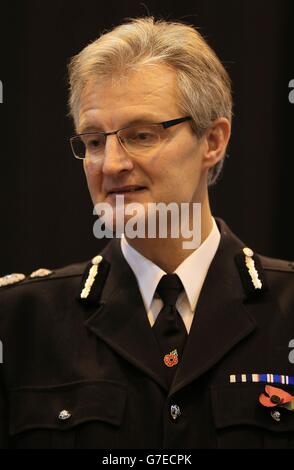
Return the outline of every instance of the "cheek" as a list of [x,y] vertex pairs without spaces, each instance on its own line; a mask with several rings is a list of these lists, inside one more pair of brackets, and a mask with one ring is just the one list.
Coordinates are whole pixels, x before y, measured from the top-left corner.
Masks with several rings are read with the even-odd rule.
[[152,169],[155,178],[160,179],[168,188],[172,187],[175,192],[175,186],[179,192],[182,190],[182,185],[191,181],[199,179],[199,174],[201,170],[200,165],[200,155],[196,152],[194,148],[188,147],[186,149],[184,144],[182,147],[178,146],[170,150],[170,152],[163,153],[158,159],[159,160],[153,162]]
[[84,159],[83,162],[84,171],[86,175],[87,179],[93,177],[95,177],[100,176],[101,172],[101,162],[95,162]]
[[100,186],[101,182],[101,165],[98,165],[94,163],[84,160],[83,163],[84,171],[86,178],[89,190],[92,197],[93,198],[99,191]]
[[189,201],[192,197],[199,184],[201,177],[200,159],[199,155],[188,152],[186,153],[179,151],[178,156],[174,155],[170,160],[165,162],[166,166],[164,170],[161,171],[162,188],[164,188],[164,192],[170,194],[176,201]]

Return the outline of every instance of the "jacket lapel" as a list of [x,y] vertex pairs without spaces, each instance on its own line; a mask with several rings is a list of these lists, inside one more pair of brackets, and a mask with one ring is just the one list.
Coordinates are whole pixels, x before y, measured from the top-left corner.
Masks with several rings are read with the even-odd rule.
[[[219,247],[210,267],[199,298],[190,332],[182,360],[178,367],[171,389],[170,394],[174,393],[194,380],[214,366],[225,355],[241,341],[253,332],[256,327],[255,316],[255,308],[263,308],[262,293],[256,302],[245,302],[244,290],[234,257],[242,251],[244,244],[233,235],[224,222],[217,220],[221,233],[221,239]],[[109,243],[102,253],[103,258],[111,265],[102,293],[98,308],[85,323],[95,334],[126,360],[148,375],[165,389],[167,389],[162,373],[161,362],[162,358],[149,323],[135,276],[121,253],[119,240],[115,239]]]
[[121,356],[148,375],[165,389],[167,388],[161,371],[159,350],[151,327],[145,309],[135,276],[121,253],[119,240],[112,240],[102,253],[103,258],[110,264],[110,270],[103,289],[99,308],[85,323],[87,327]]
[[211,264],[198,301],[193,321],[182,360],[175,377],[170,393],[174,393],[194,380],[211,368],[237,344],[256,329],[256,323],[248,308],[244,305],[244,292],[235,260],[235,255],[241,252],[244,244],[234,236],[223,222],[218,220],[221,232],[221,241],[216,254]]

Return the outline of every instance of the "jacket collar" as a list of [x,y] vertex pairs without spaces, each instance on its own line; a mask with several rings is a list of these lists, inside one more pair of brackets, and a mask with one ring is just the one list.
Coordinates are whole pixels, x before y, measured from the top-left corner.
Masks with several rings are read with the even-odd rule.
[[137,283],[135,276],[123,256],[120,248],[120,244],[119,240],[115,239],[110,242],[102,253],[104,263],[110,265],[109,273],[102,292],[98,309],[86,322],[86,326],[92,330],[98,337],[104,341],[121,356],[150,376],[165,389],[165,382],[162,376],[160,367],[158,347],[153,332],[151,328]]
[[[244,302],[244,291],[234,256],[243,251],[244,245],[229,229],[223,221],[216,219],[221,233],[221,239],[218,249],[209,269],[199,298],[190,332],[182,360],[177,370],[170,392],[172,394],[196,379],[219,362],[221,358],[257,327],[254,318],[254,304],[251,309],[252,302]],[[109,272],[103,287],[98,308],[85,322],[86,326],[121,356],[155,380],[161,387],[166,388],[165,382],[161,372],[161,356],[146,314],[142,299],[135,276],[121,253],[119,240],[115,239],[109,243],[102,253],[104,263],[110,267]]]

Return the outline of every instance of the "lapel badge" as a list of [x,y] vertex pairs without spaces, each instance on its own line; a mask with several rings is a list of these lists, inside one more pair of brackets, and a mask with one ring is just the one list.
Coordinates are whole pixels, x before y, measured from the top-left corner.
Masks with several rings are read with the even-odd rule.
[[284,408],[290,411],[294,411],[294,396],[282,389],[268,385],[266,385],[265,389],[265,393],[260,394],[259,399],[260,404],[268,408],[275,408],[271,411],[271,415],[274,420],[278,422],[281,420],[281,413],[276,409],[279,408]]
[[2,277],[0,277],[0,287],[4,287],[5,286],[14,284],[19,282],[25,279],[27,277],[22,273],[11,273],[13,274],[9,274]]
[[174,350],[164,356],[164,362],[167,367],[172,367],[178,364],[178,354],[177,349]]
[[99,265],[103,259],[101,255],[97,255],[99,256],[95,256],[92,260],[92,264],[89,271],[88,276],[86,280],[82,291],[80,295],[81,300],[82,299],[86,299],[89,295],[97,274]]

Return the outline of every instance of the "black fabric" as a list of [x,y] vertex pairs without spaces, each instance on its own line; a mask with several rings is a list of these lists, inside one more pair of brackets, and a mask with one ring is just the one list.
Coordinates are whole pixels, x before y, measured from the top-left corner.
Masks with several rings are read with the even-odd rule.
[[[0,289],[0,336],[3,346],[3,362],[0,366],[0,448],[52,449],[59,448],[90,449],[191,449],[294,448],[294,413],[284,409],[280,423],[273,420],[269,409],[259,404],[259,395],[265,391],[265,383],[230,383],[230,374],[269,373],[293,376],[289,344],[294,332],[293,265],[285,261],[259,257],[268,283],[268,290],[244,300],[244,289],[234,257],[244,249],[244,242],[237,239],[224,222],[217,220],[221,235],[220,244],[210,266],[199,297],[182,359],[178,366],[172,385],[169,390],[163,380],[158,347],[153,330],[150,326],[136,277],[121,252],[119,240],[113,239],[100,255],[111,265],[105,281],[102,270],[98,272],[97,281],[102,283],[101,297],[95,306],[75,300],[81,291],[81,281],[88,262],[58,270],[47,278],[30,279]],[[59,420],[59,413],[67,409],[72,416],[67,420]],[[294,395],[294,385],[277,385]],[[178,406],[180,413],[176,419],[171,414],[172,405]],[[196,271],[191,276],[191,284],[197,275]]]
[[183,286],[179,277],[175,274],[166,274],[161,279],[157,287],[156,291],[159,295],[164,303],[164,305],[159,314],[153,327],[154,334],[159,345],[162,356],[162,363],[164,375],[167,381],[168,386],[171,385],[177,366],[181,359],[186,341],[187,337],[187,331],[181,316],[175,307],[179,294],[183,291]]

